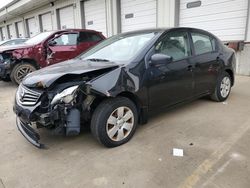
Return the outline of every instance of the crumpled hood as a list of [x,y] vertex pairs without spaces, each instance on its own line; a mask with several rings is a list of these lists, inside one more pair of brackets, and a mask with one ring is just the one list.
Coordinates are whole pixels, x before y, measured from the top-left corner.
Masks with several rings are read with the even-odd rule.
[[73,59],[64,62],[49,66],[33,72],[26,76],[22,82],[22,84],[28,87],[35,87],[39,84],[41,84],[45,87],[48,87],[55,82],[55,81],[63,76],[71,74],[72,75],[78,75],[98,70],[109,68],[118,67],[119,65],[115,63],[111,62],[102,62],[104,61],[97,62],[85,60],[77,59]]
[[14,50],[20,49],[33,47],[33,45],[29,45],[24,43],[24,44],[13,45],[7,46],[0,46],[0,53],[5,51]]

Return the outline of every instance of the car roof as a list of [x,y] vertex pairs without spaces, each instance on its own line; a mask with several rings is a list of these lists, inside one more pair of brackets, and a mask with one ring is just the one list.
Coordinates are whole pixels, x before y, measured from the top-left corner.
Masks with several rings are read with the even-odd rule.
[[76,29],[72,28],[72,30],[70,27],[69,29],[55,30],[47,31],[43,31],[46,32],[55,32],[53,33],[60,32],[91,32],[98,33],[102,33],[102,32],[94,30],[86,29]]
[[135,34],[146,33],[151,32],[155,32],[162,33],[173,30],[191,30],[203,33],[205,33],[214,37],[217,38],[215,35],[205,30],[203,30],[198,28],[186,27],[171,27],[167,28],[158,28],[148,29],[144,29],[133,31],[122,33],[119,35],[124,36]]
[[146,33],[155,32],[163,33],[164,32],[168,29],[165,28],[154,28],[150,29],[144,29],[132,31],[121,33],[121,35],[125,35],[123,36],[134,34]]

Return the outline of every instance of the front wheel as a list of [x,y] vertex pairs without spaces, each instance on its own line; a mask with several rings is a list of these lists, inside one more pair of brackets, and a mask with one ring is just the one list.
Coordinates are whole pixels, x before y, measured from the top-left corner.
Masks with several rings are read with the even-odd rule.
[[91,131],[94,137],[101,143],[107,147],[115,147],[123,144],[129,141],[132,137],[135,132],[138,122],[138,114],[137,109],[135,105],[132,101],[127,98],[123,97],[116,97],[118,98],[110,99],[106,100],[99,105],[94,112],[91,122]]
[[16,64],[12,70],[10,76],[12,82],[18,85],[19,85],[25,76],[30,73],[36,70],[35,66],[29,63],[18,63],[20,64]]
[[215,101],[220,102],[225,101],[228,97],[230,93],[231,89],[232,83],[230,75],[226,72],[224,72],[218,79],[216,84],[214,93],[211,95],[211,99]]

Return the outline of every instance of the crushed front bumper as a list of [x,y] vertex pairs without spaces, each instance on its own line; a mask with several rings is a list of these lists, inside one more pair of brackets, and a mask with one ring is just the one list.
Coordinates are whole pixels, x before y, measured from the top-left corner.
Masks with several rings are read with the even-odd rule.
[[21,133],[30,143],[39,148],[45,148],[45,145],[39,142],[40,138],[39,134],[32,128],[30,118],[31,120],[31,113],[32,111],[28,109],[24,109],[21,107],[15,102],[15,104],[13,110],[16,114],[17,115],[16,120],[17,127],[18,129]]
[[2,78],[6,78],[10,72],[10,64],[9,63],[5,64],[7,63],[1,63],[0,61],[0,80]]
[[39,134],[32,128],[30,124],[23,122],[22,121],[22,120],[17,117],[16,120],[17,125],[18,129],[21,133],[30,143],[39,148],[45,148],[44,144],[43,144],[39,142],[40,138]]

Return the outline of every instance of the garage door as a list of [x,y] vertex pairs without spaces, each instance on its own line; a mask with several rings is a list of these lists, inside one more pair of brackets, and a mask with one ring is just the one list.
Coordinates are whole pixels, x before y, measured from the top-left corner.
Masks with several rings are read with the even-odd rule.
[[24,29],[23,22],[18,22],[16,23],[17,29],[18,37],[23,38],[21,37],[25,37]]
[[88,1],[85,1],[84,4],[85,22],[85,27],[88,29],[90,29],[102,32],[103,34],[103,35],[107,36],[106,23],[106,7],[105,0],[92,0]]
[[0,29],[0,41],[4,40],[3,39],[3,32],[1,27]]
[[4,40],[10,39],[8,37],[7,31],[7,27],[2,27],[3,39]]
[[11,39],[16,38],[16,35],[15,26],[12,24],[8,25],[7,24],[8,34],[9,38]]
[[41,31],[45,32],[43,31],[51,31],[52,29],[52,17],[50,12],[45,14],[44,14],[40,16],[41,26],[41,28],[42,26]]
[[121,0],[121,28],[122,32],[124,32],[141,29],[150,28],[155,28],[156,26],[156,10],[157,4],[156,0]]
[[248,4],[247,0],[235,0],[231,1],[225,0],[204,0],[200,1],[186,0],[181,0],[180,3],[180,21],[179,19],[180,26],[194,27],[204,29],[209,31],[213,33],[218,36],[221,40],[225,41],[234,40],[244,40],[245,36],[245,29],[247,18],[247,10]]
[[39,28],[38,29],[38,24],[36,22],[35,18],[31,18],[27,19],[27,26],[29,37],[31,37],[37,34],[38,34]]
[[75,28],[74,10],[73,6],[69,6],[64,8],[59,9],[59,14],[60,28],[62,29],[71,28]]

